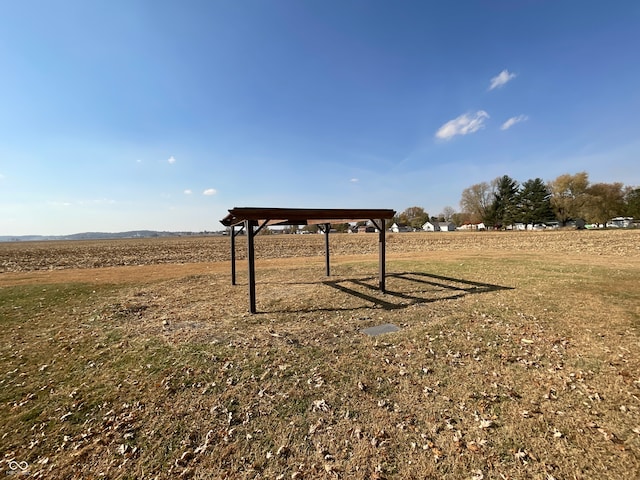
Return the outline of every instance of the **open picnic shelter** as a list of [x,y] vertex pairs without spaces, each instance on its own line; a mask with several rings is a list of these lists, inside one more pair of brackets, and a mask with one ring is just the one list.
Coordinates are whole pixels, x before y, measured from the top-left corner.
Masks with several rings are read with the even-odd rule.
[[332,223],[336,224],[363,221],[371,221],[378,233],[379,253],[379,287],[381,291],[385,292],[385,240],[386,220],[392,219],[396,212],[391,209],[322,209],[288,208],[236,207],[229,210],[229,214],[220,221],[223,225],[230,228],[231,250],[231,270],[232,284],[236,285],[236,266],[235,243],[236,236],[244,230],[247,240],[248,278],[249,298],[249,309],[250,313],[256,313],[255,270],[255,250],[254,246],[255,236],[266,226],[318,225],[325,237],[326,276],[330,276],[330,266],[329,235]]

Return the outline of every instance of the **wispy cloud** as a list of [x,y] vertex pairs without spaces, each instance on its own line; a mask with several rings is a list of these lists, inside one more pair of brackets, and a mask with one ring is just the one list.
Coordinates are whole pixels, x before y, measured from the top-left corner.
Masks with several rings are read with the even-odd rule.
[[184,192],[185,195],[190,195],[192,194],[192,190],[188,189],[185,189]]
[[493,89],[501,87],[516,77],[516,73],[512,73],[505,69],[496,76],[491,79],[489,90],[493,90]]
[[[359,179],[357,178],[351,178],[350,181],[352,183],[358,183],[359,181]],[[0,177],[1,179],[1,175]]]
[[56,207],[71,207],[92,208],[98,206],[113,205],[117,204],[117,200],[106,198],[96,198],[94,199],[79,199],[72,201],[64,201],[52,200],[47,202],[47,204]]
[[[98,205],[112,205],[116,204],[116,200],[107,198],[100,198],[98,199],[94,199],[82,200],[76,201],[77,205],[85,206]],[[67,205],[71,205],[70,203]]]
[[168,162],[169,164],[173,164],[177,161],[176,160],[174,156],[170,156],[172,157],[169,157]]
[[506,130],[518,123],[524,122],[524,121],[528,120],[528,116],[524,115],[520,115],[518,116],[512,117],[507,120],[501,125],[500,129],[502,130]]
[[217,190],[213,188],[209,188],[209,189],[204,190],[203,195],[207,196],[211,196],[216,194],[217,192]]
[[480,110],[472,114],[466,113],[442,125],[435,135],[438,139],[448,140],[457,135],[466,135],[475,132],[484,127],[484,123],[487,118],[489,118],[489,114],[485,110]]

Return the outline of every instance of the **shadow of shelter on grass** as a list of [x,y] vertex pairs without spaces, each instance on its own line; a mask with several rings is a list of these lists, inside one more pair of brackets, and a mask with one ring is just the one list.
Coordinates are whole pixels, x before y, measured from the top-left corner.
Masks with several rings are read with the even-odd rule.
[[[466,295],[513,289],[513,287],[509,287],[419,272],[401,272],[387,275],[386,279],[397,279],[401,282],[394,282],[395,288],[387,288],[383,295],[395,297],[401,301],[392,302],[369,293],[367,291],[382,294],[375,284],[365,282],[361,279],[354,279],[323,281],[324,284],[343,292],[378,305],[386,310],[390,310],[406,308],[411,305],[460,298]],[[403,283],[416,284],[413,289],[398,289]],[[353,286],[357,286],[363,288],[357,291]],[[427,285],[434,288],[423,288]],[[416,289],[416,286],[424,286]]]
[[371,307],[370,303],[385,310],[394,310],[403,309],[416,304],[432,303],[438,301],[456,299],[468,295],[515,289],[513,287],[503,286],[420,272],[404,272],[387,274],[387,287],[384,293],[380,292],[376,277],[345,278],[318,282],[350,296],[365,301],[368,305],[360,305],[348,308],[330,306],[296,310],[301,313],[308,313],[318,311],[356,310]]

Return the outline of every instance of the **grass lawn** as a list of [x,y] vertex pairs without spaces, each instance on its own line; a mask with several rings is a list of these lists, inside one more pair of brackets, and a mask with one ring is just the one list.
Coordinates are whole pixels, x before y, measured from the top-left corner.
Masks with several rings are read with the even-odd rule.
[[[238,286],[231,286],[223,239],[137,243],[61,243],[0,246],[0,328],[0,473],[24,473],[33,478],[177,478],[544,479],[636,478],[640,466],[640,231],[593,232],[394,234],[388,238],[387,294],[377,291],[376,239],[366,235],[332,235],[332,277],[325,278],[321,235],[257,237],[257,315],[247,314],[246,267],[239,265]],[[364,328],[393,323],[400,331],[373,337],[361,333]]]

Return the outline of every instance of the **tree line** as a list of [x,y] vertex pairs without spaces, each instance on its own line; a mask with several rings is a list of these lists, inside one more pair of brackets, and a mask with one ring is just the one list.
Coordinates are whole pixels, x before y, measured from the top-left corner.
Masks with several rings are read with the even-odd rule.
[[540,178],[531,179],[521,184],[507,175],[497,178],[490,182],[483,182],[471,186],[463,190],[460,202],[461,212],[458,220],[464,223],[484,223],[488,226],[503,227],[517,223],[532,224],[557,221],[564,226],[568,221],[581,219],[588,223],[604,226],[612,218],[622,216],[640,218],[640,187],[625,186],[619,182],[590,184],[587,171],[574,174],[564,174],[546,183]]
[[[581,219],[587,223],[605,226],[608,221],[616,217],[630,217],[640,220],[640,187],[625,186],[622,182],[608,183],[590,183],[587,171],[574,174],[564,174],[551,181],[546,182],[539,178],[531,179],[521,183],[506,174],[491,181],[478,183],[464,189],[461,196],[459,213],[449,206],[436,216],[430,216],[422,207],[412,206],[393,217],[387,224],[406,225],[414,229],[421,229],[426,222],[452,222],[457,225],[484,223],[487,227],[502,228],[519,223],[530,225],[558,222],[564,227],[569,221]],[[339,232],[345,232],[350,228],[350,224],[336,224],[331,227]],[[307,231],[316,232],[318,228],[315,224],[302,228]],[[298,227],[287,227],[284,233],[295,233]],[[273,233],[265,228],[263,233]]]
[[611,183],[590,183],[587,171],[574,174],[564,174],[551,181],[546,182],[539,178],[531,179],[521,183],[506,174],[491,181],[478,183],[464,189],[461,196],[459,213],[447,205],[438,216],[431,216],[421,207],[415,206],[407,208],[392,219],[390,224],[397,223],[420,229],[427,221],[452,222],[458,225],[484,223],[487,227],[503,228],[517,223],[528,224],[538,224],[557,222],[564,227],[569,221],[581,219],[590,224],[605,225],[610,219],[621,216],[640,219],[640,187],[626,186],[619,182]]

